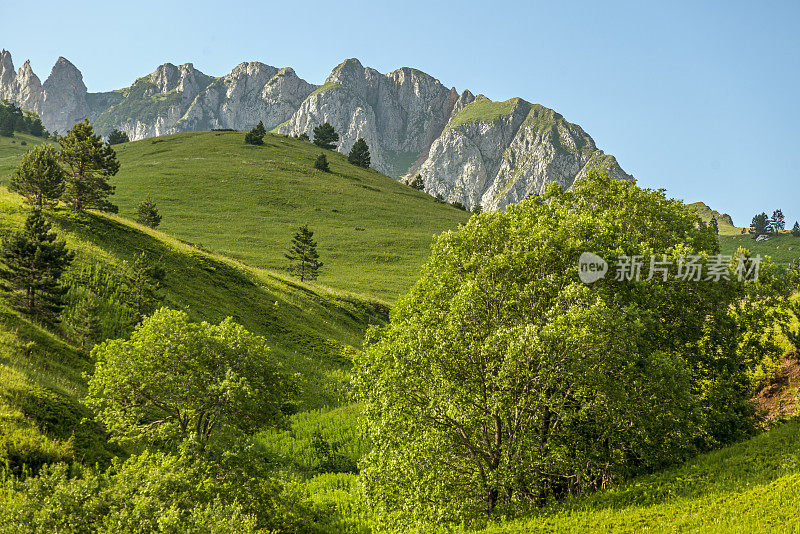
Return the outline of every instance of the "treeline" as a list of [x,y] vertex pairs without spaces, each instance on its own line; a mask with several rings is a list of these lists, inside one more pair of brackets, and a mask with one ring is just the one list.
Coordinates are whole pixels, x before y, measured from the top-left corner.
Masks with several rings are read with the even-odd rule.
[[37,137],[46,138],[50,138],[50,133],[44,128],[40,118],[36,113],[25,110],[6,100],[0,101],[0,136],[8,137],[12,137],[14,132],[25,133]]

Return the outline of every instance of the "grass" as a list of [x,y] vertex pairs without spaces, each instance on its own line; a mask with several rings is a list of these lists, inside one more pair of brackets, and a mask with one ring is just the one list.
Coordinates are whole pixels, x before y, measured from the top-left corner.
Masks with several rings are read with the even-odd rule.
[[[112,180],[117,190],[112,200],[120,206],[120,216],[132,218],[139,203],[149,194],[163,216],[160,229],[175,237],[256,267],[284,273],[288,263],[283,256],[297,227],[307,223],[315,233],[324,267],[318,282],[326,286],[391,302],[411,287],[421,266],[427,258],[434,235],[466,222],[469,215],[372,170],[351,166],[344,155],[325,150],[332,173],[315,172],[312,164],[321,150],[306,141],[268,134],[262,147],[244,145],[242,132],[193,132],[144,140],[115,146],[123,169]],[[6,185],[18,160],[0,160],[0,181]]]
[[796,513],[800,500],[800,421],[793,421],[744,442],[698,457],[682,466],[655,474],[637,478],[616,488],[548,507],[535,516],[486,529],[484,534],[549,532],[800,532],[800,516]]
[[707,223],[713,218],[717,219],[720,235],[726,236],[731,235],[738,235],[741,233],[741,229],[735,226],[731,217],[727,214],[723,214],[710,208],[709,206],[702,202],[696,202],[686,205],[693,210]]
[[519,103],[531,105],[519,98],[514,98],[501,102],[494,102],[485,97],[477,99],[460,110],[449,122],[447,128],[456,129],[465,124],[479,122],[491,122],[503,117],[510,115]]
[[719,237],[720,246],[723,254],[734,254],[740,246],[749,250],[752,255],[770,256],[776,265],[785,268],[800,257],[800,237],[794,237],[789,233],[782,233],[760,242],[756,242],[750,234],[741,234],[740,228],[738,233],[731,235],[723,235],[721,226],[721,233]]

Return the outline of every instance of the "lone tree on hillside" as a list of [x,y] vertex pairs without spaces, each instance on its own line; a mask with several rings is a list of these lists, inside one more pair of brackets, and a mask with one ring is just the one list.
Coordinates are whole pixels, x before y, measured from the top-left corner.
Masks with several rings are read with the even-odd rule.
[[114,129],[109,135],[106,143],[110,146],[129,142],[130,140],[128,134],[117,129]]
[[366,142],[363,138],[359,138],[353,146],[348,156],[348,162],[359,167],[368,168],[370,165],[370,154],[368,146]]
[[770,225],[774,232],[777,233],[785,229],[785,218],[781,210],[779,209],[774,211],[772,216],[770,220]]
[[325,172],[330,172],[329,165],[326,157],[324,154],[320,154],[315,161],[314,166],[315,169]]
[[409,184],[409,186],[417,190],[422,191],[424,190],[424,182],[421,175],[417,174]]
[[5,283],[1,286],[10,293],[9,301],[32,317],[44,322],[56,323],[62,307],[62,298],[66,290],[59,285],[59,278],[74,258],[74,254],[68,250],[63,240],[57,240],[57,236],[50,232],[51,224],[47,222],[40,209],[34,208],[28,216],[23,230],[15,233],[5,240],[0,251],[0,278]]
[[334,150],[337,145],[339,140],[339,135],[335,131],[333,126],[330,123],[327,122],[314,128],[313,132],[314,134],[314,138],[313,143],[321,148]]
[[304,132],[297,136],[297,138],[301,140],[308,141],[310,140],[308,134],[305,132]]
[[215,435],[229,431],[251,433],[267,426],[280,424],[285,418],[281,408],[289,402],[293,388],[280,363],[272,356],[265,340],[252,334],[228,318],[217,325],[191,322],[184,312],[162,308],[148,318],[134,331],[129,340],[120,339],[103,342],[91,352],[97,363],[89,384],[87,402],[110,431],[121,438],[146,441],[154,440],[163,444],[193,442],[201,452]]
[[791,231],[793,236],[796,237],[800,237],[800,224],[796,221]]
[[10,182],[9,189],[25,197],[27,202],[39,208],[54,206],[63,193],[65,185],[64,180],[65,174],[59,162],[58,152],[51,146],[40,145],[29,152],[25,153],[19,166],[14,173]]
[[303,225],[293,237],[292,244],[289,251],[285,256],[292,263],[290,269],[299,277],[301,281],[316,279],[323,264],[319,260],[319,256],[316,249],[317,244],[313,239],[313,231],[310,230],[307,225]]
[[245,136],[245,143],[252,145],[263,145],[263,139],[266,134],[266,131],[262,121],[259,121],[258,125],[248,132]]
[[135,221],[151,228],[156,228],[160,223],[162,218],[157,209],[155,204],[148,195],[146,199],[138,205]]
[[770,228],[770,223],[769,218],[765,212],[755,215],[752,220],[750,227],[750,232],[756,237],[760,235],[768,233]]
[[114,187],[108,183],[109,178],[117,173],[120,167],[115,151],[109,146],[104,145],[100,136],[96,134],[88,120],[77,123],[66,135],[58,138],[61,149],[60,158],[66,173],[66,186],[62,199],[77,211],[84,211],[90,207],[114,213],[119,210],[106,199],[114,193]]
[[714,231],[716,235],[719,235],[719,228],[717,219],[713,216],[710,221],[710,226],[713,231]]

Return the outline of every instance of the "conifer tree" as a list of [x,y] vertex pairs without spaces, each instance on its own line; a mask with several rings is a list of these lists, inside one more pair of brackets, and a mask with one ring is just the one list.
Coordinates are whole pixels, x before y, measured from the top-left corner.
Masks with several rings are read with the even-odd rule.
[[121,131],[117,129],[115,129],[109,134],[107,142],[108,146],[124,143],[126,143],[130,141],[129,137],[126,133]]
[[326,157],[324,154],[320,154],[315,161],[314,168],[321,171],[326,172],[330,172],[329,165]]
[[417,174],[409,184],[409,186],[417,190],[422,191],[424,190],[424,182],[421,175]]
[[323,149],[334,149],[338,143],[339,139],[339,135],[335,131],[333,126],[327,122],[314,128],[313,132],[314,134],[314,138],[313,143]]
[[160,223],[162,218],[158,211],[155,203],[151,199],[149,194],[146,199],[139,204],[137,211],[135,221],[151,228],[156,228]]
[[248,132],[245,136],[245,144],[255,145],[258,146],[263,145],[263,139],[266,134],[266,131],[262,121],[259,121],[258,125]]
[[100,136],[95,133],[88,119],[78,123],[65,135],[58,138],[61,149],[60,159],[66,170],[66,186],[62,199],[78,212],[91,208],[117,213],[117,207],[107,200],[114,192],[115,187],[108,183],[109,178],[117,173],[120,167],[115,151],[109,146],[104,145]]
[[305,131],[298,136],[298,139],[306,141],[309,141],[309,137],[307,133]]
[[800,224],[796,221],[791,231],[793,236],[796,237],[800,237]]
[[348,162],[359,167],[368,168],[370,165],[370,152],[367,144],[363,138],[359,138],[353,146],[348,156]]
[[775,210],[770,220],[770,225],[773,231],[777,233],[785,229],[785,218],[781,210]]
[[756,236],[766,234],[770,228],[770,223],[769,218],[766,213],[763,212],[754,216],[751,222],[750,228],[750,232]]
[[41,145],[26,153],[25,153],[19,166],[14,173],[10,182],[9,189],[25,197],[27,202],[39,208],[54,206],[64,191],[64,171],[60,165],[58,152],[51,146]]
[[716,218],[712,217],[710,221],[710,226],[717,236],[718,234],[719,236],[719,229],[718,222]]
[[0,278],[4,283],[2,288],[9,292],[9,301],[29,315],[44,322],[57,322],[57,317],[62,308],[62,298],[65,291],[59,284],[59,278],[74,258],[74,254],[68,250],[63,240],[57,240],[57,236],[50,232],[51,227],[39,209],[34,209],[27,218],[24,229],[13,234],[4,241],[0,255]]
[[292,244],[289,251],[285,256],[292,263],[290,268],[300,279],[300,281],[313,280],[317,278],[323,263],[319,261],[319,256],[316,249],[317,244],[313,239],[313,231],[310,230],[307,225],[303,225],[293,237]]

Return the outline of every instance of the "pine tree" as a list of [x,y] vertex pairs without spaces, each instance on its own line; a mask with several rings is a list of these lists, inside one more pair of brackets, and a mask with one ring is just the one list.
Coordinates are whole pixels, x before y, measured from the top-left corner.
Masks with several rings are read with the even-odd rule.
[[791,231],[792,232],[792,236],[796,237],[800,237],[800,224],[796,221]]
[[146,199],[140,203],[137,209],[137,213],[135,218],[136,222],[155,229],[160,223],[162,218],[158,211],[155,203],[151,201],[149,194]]
[[417,174],[414,178],[409,184],[409,186],[417,190],[422,191],[424,190],[424,182],[421,175]]
[[107,142],[108,146],[126,143],[130,141],[129,137],[126,133],[121,131],[117,129],[115,129],[109,134]]
[[715,232],[716,235],[719,235],[719,229],[718,222],[716,218],[712,217],[710,221],[710,225],[711,229]]
[[754,216],[751,222],[750,228],[750,232],[756,236],[760,235],[765,234],[769,231],[770,227],[770,223],[769,218],[766,213],[763,212]]
[[66,171],[66,186],[62,199],[78,212],[91,208],[95,208],[116,213],[118,208],[107,200],[114,192],[115,187],[108,183],[109,178],[117,173],[120,167],[115,151],[109,146],[104,145],[100,136],[95,134],[88,119],[78,123],[64,136],[59,136],[58,141],[61,146],[61,159]]
[[348,162],[359,167],[368,168],[370,165],[370,154],[368,146],[366,142],[363,138],[359,138],[353,146],[348,156]]
[[303,225],[293,237],[292,244],[289,251],[285,256],[292,263],[289,269],[299,276],[301,281],[308,280],[316,280],[323,263],[319,261],[319,257],[316,249],[317,244],[313,239],[313,231],[309,230],[307,225]]
[[313,143],[323,149],[334,149],[338,143],[339,139],[339,135],[335,131],[332,125],[327,122],[314,128],[313,132],[314,134],[314,138]]
[[777,233],[785,229],[785,218],[781,210],[775,210],[770,220],[770,225],[773,231]]
[[305,131],[298,136],[298,139],[306,141],[308,141],[310,140],[308,135]]
[[51,146],[41,145],[26,153],[25,153],[19,166],[12,177],[9,187],[12,191],[16,192],[25,197],[27,202],[39,208],[54,206],[63,193],[65,185],[64,180],[65,173],[60,165],[58,152]]
[[3,114],[5,115],[0,115],[0,136],[7,137],[13,137],[14,130],[15,124],[12,116]]
[[256,145],[258,146],[263,145],[263,139],[266,134],[266,131],[262,121],[259,121],[258,125],[248,132],[245,136],[245,144]]
[[50,232],[51,227],[39,209],[34,209],[26,219],[24,230],[15,233],[5,240],[0,255],[0,279],[4,280],[3,289],[9,292],[9,299],[12,304],[23,310],[29,315],[44,322],[57,322],[57,316],[62,308],[62,298],[65,291],[59,284],[59,278],[74,258],[74,254],[67,249],[64,240],[57,240],[57,236]]
[[329,165],[326,157],[324,154],[320,154],[317,158],[314,164],[314,168],[321,171],[326,172],[330,172]]

